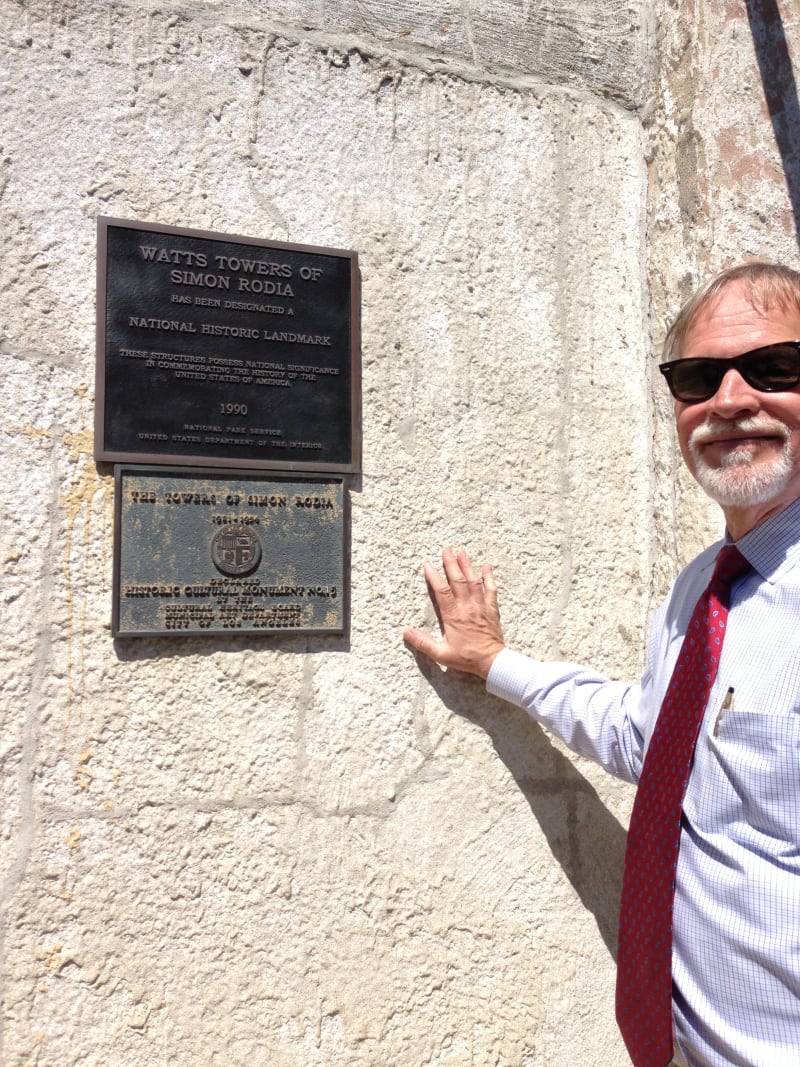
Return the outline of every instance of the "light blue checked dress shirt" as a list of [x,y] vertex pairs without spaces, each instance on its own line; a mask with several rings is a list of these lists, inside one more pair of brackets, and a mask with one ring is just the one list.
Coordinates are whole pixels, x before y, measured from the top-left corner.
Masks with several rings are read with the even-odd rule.
[[[684,803],[674,913],[673,975],[675,1036],[690,1067],[800,1067],[800,499],[736,542],[754,569],[734,586],[721,662],[702,725]],[[613,682],[574,664],[540,662],[506,649],[497,657],[486,683],[489,692],[522,707],[578,753],[595,760],[611,773],[635,784],[694,604],[709,581],[720,542],[705,551],[682,572],[654,619],[648,650],[647,670],[639,686]]]

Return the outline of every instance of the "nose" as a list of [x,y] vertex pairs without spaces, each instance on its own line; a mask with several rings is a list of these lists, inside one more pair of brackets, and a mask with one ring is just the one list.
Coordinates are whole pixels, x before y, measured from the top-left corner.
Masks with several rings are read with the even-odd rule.
[[737,369],[731,367],[724,375],[718,389],[712,398],[708,401],[710,412],[729,419],[745,413],[750,414],[759,410],[761,402],[758,391],[754,389],[746,382]]

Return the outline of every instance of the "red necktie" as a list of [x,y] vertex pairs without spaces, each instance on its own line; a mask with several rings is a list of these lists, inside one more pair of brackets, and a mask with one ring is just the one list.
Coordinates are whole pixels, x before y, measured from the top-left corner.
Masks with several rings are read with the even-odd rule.
[[696,740],[717,671],[727,619],[731,586],[750,566],[735,546],[725,546],[719,553],[711,581],[696,604],[653,732],[638,787],[628,833],[620,915],[616,1007],[618,1024],[635,1067],[667,1067],[673,1056],[672,1008],[672,915],[683,796],[688,782]]

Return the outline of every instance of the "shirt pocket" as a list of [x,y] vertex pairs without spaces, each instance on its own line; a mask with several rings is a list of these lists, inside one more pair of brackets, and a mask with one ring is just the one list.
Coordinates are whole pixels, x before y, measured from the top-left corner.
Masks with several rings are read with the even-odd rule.
[[769,850],[775,857],[796,855],[800,841],[800,711],[796,708],[785,715],[741,710],[726,711],[721,715],[714,735],[709,740],[710,747],[708,764],[704,769],[700,789],[703,797],[702,820],[708,830],[723,830],[746,847]]

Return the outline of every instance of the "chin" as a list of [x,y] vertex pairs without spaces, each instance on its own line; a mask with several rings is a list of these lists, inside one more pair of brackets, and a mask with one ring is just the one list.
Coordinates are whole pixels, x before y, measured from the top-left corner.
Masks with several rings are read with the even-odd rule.
[[719,506],[745,508],[764,504],[780,496],[786,489],[793,473],[790,457],[782,455],[778,459],[768,463],[738,463],[727,467],[712,468],[702,461],[695,464],[695,477],[702,488]]

